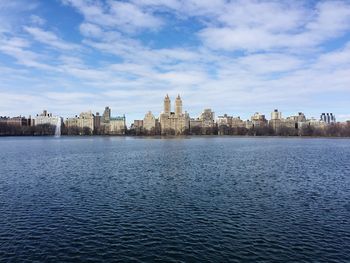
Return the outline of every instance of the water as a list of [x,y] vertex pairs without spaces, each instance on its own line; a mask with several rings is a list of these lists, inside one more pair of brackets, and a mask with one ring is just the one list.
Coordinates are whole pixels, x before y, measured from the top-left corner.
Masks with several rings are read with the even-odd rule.
[[42,138],[0,138],[0,261],[19,262],[29,261],[50,262],[111,262],[120,261],[143,262],[163,261],[170,262],[350,262],[350,139],[222,138],[160,139],[142,139],[119,137],[87,137],[83,138],[63,137],[59,139]]
[[60,117],[57,117],[58,120],[57,121],[55,129],[55,137],[60,137],[61,135],[61,129],[62,121]]

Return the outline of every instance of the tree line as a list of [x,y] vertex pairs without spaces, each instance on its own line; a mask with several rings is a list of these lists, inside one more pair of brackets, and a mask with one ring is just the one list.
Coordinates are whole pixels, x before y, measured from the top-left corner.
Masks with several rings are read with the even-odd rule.
[[[350,137],[350,124],[343,125],[338,123],[329,125],[324,128],[318,128],[310,125],[306,125],[301,128],[296,128],[282,127],[277,130],[275,130],[269,125],[261,127],[254,127],[250,128],[240,127],[231,127],[224,125],[219,126],[215,126],[211,128],[204,128],[197,126],[184,130],[180,135],[220,135],[243,136],[292,136],[337,137]],[[138,128],[132,128],[127,131],[127,135],[136,136],[159,136],[161,135],[169,136],[179,135],[172,129],[168,129],[161,132],[160,129],[154,128],[149,131],[140,127]]]
[[[257,127],[253,127],[249,129],[242,127],[230,127],[223,125],[210,128],[193,127],[182,131],[181,135],[220,135],[243,136],[308,136],[331,137],[350,137],[350,123],[342,124],[334,124],[328,125],[324,128],[318,128],[310,125],[306,125],[299,129],[295,128],[282,127],[275,131],[271,126]],[[0,136],[50,136],[54,135],[56,126],[47,124],[32,126],[23,126],[11,125],[4,123],[0,123]],[[132,128],[126,130],[125,135],[132,136],[158,136],[162,135],[169,136],[179,135],[174,130],[170,129],[161,132],[160,128],[158,127],[150,130],[146,130],[142,128]],[[77,126],[67,127],[63,124],[61,130],[61,135],[69,135],[73,136],[82,135],[104,135],[105,131],[102,129],[97,129],[94,131],[87,127],[82,128]]]
[[[32,126],[25,126],[13,125],[4,123],[0,123],[0,136],[51,136],[55,135],[56,125],[45,124]],[[72,127],[67,127],[64,125],[62,125],[61,130],[61,135],[92,135],[91,129],[87,127],[82,128],[74,126]]]

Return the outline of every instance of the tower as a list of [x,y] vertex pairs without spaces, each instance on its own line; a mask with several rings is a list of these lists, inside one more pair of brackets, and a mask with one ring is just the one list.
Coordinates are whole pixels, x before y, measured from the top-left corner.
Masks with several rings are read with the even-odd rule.
[[182,101],[180,97],[180,95],[178,95],[177,99],[176,97],[175,106],[175,115],[180,116],[182,115]]
[[168,94],[167,94],[164,100],[164,113],[169,114],[170,114],[171,108],[171,102],[169,97]]
[[103,118],[104,122],[109,122],[111,117],[111,110],[107,105],[107,108],[106,106],[103,114]]
[[280,120],[282,117],[282,113],[280,112],[276,109],[271,113],[271,120]]

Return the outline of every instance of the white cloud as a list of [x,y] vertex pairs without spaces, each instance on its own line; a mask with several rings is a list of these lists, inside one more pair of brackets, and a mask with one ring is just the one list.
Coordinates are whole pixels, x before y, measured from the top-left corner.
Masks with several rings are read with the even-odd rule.
[[26,26],[25,25],[24,30],[31,35],[34,39],[47,45],[47,46],[51,46],[62,50],[70,50],[79,49],[79,45],[67,42],[58,37],[57,35],[52,32],[43,30],[43,29],[36,27],[32,27]]
[[23,15],[35,10],[38,6],[38,2],[35,0],[29,2],[24,0],[12,0],[10,1],[0,1],[0,33],[5,32],[9,33],[14,31],[17,26],[22,22],[27,18]]
[[46,70],[53,70],[54,68],[47,64],[41,61],[45,58],[31,50],[25,49],[30,46],[27,40],[19,38],[6,38],[0,36],[0,52],[7,54],[7,55],[15,58],[19,64],[26,66]]
[[243,1],[245,2],[232,3],[223,14],[218,17],[218,21],[224,23],[221,25],[212,25],[203,29],[198,35],[208,47],[216,49],[231,50],[247,50],[251,51],[276,49],[285,48],[298,48],[313,47],[319,45],[325,41],[344,34],[345,31],[350,29],[350,4],[344,2],[332,1],[319,3],[312,12],[304,7],[296,6],[291,6],[282,2],[269,2]]
[[82,35],[86,37],[98,38],[102,36],[103,34],[103,32],[100,27],[94,24],[90,23],[82,23],[79,28]]
[[36,15],[31,15],[30,18],[31,23],[35,25],[42,26],[46,23],[46,20]]
[[76,8],[84,17],[87,22],[109,28],[112,27],[116,28],[121,31],[128,32],[132,32],[136,30],[143,29],[149,29],[153,30],[159,28],[163,23],[161,19],[156,17],[152,13],[142,9],[132,3],[115,1],[108,1],[105,3],[101,1],[95,1],[95,2],[80,0],[63,0],[63,4],[68,4]]

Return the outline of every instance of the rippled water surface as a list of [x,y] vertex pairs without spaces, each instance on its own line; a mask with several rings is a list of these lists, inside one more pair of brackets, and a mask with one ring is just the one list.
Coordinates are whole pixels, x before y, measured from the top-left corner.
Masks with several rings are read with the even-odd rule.
[[96,262],[127,261],[150,262],[156,261],[177,262],[350,262],[350,139],[224,138],[150,139],[115,137],[66,138],[0,138],[0,261],[19,262],[29,261],[50,262]]

